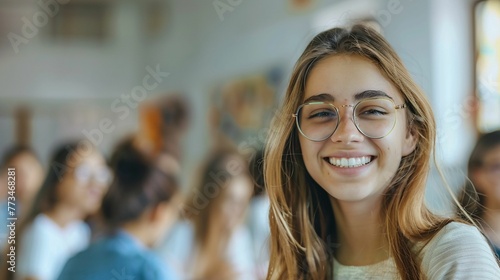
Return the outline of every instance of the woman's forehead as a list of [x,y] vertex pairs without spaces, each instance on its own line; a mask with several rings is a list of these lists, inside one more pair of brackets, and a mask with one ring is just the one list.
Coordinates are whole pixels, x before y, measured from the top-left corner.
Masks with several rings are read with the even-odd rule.
[[346,101],[353,101],[359,99],[359,97],[369,97],[367,93],[379,93],[393,99],[397,102],[401,102],[403,99],[396,87],[385,77],[377,66],[369,60],[360,56],[354,55],[335,55],[320,60],[309,72],[305,87],[305,91],[303,101],[310,98],[311,96],[323,94],[331,95],[332,99],[338,100],[339,102]]
[[90,149],[92,150],[80,150],[74,151],[71,155],[67,160],[66,164],[74,168],[78,167],[78,166],[86,164],[87,165],[104,165],[105,161],[100,152],[95,149]]
[[500,162],[500,144],[497,144],[497,145],[488,151],[484,156],[484,161],[487,163]]

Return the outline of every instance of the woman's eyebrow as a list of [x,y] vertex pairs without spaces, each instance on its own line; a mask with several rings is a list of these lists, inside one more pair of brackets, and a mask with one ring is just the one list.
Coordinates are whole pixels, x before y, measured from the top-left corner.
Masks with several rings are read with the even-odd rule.
[[378,90],[365,90],[365,91],[355,94],[354,97],[355,100],[359,100],[368,98],[381,97],[389,98],[393,100],[393,98],[386,93],[382,91]]
[[308,98],[304,100],[304,103],[312,102],[317,101],[326,101],[333,102],[335,98],[330,94],[326,93],[322,93],[315,95],[311,96]]
[[[380,90],[365,90],[365,91],[358,93],[354,95],[354,100],[358,101],[359,100],[368,98],[383,97],[393,99],[393,98],[386,93]],[[316,95],[315,95],[308,97],[310,98],[305,99],[303,103],[313,102],[318,101],[324,101],[333,102],[335,99],[333,95],[326,93],[321,93]]]

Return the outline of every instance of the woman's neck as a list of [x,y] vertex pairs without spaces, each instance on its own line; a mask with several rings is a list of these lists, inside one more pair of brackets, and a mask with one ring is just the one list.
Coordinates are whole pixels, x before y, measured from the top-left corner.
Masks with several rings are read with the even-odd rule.
[[208,256],[212,254],[212,256],[216,256],[218,257],[225,252],[231,236],[231,232],[226,226],[226,225],[219,220],[216,224],[212,224],[205,233],[203,238],[198,245],[199,249],[204,252],[200,252]]
[[387,241],[385,237],[383,223],[380,218],[380,213],[381,203],[380,199],[367,202],[340,202],[331,198],[332,207],[334,212],[338,237],[339,246],[335,254],[337,260],[344,265],[351,265],[360,266],[373,264],[384,260],[389,257],[389,251]]
[[132,236],[145,247],[151,247],[153,242],[152,239],[152,233],[154,230],[150,227],[152,226],[145,223],[140,222],[142,221],[135,221],[127,223],[122,227],[123,230]]
[[231,237],[231,232],[224,223],[224,222],[219,219],[212,219],[209,220],[210,226],[204,229],[198,228],[196,224],[194,226],[197,238],[196,243],[196,255],[193,263],[196,268],[194,273],[198,278],[202,278],[206,277],[206,273],[212,269],[217,264],[225,262],[225,257],[228,244]]
[[69,224],[75,221],[76,221],[80,220],[84,218],[84,214],[81,211],[69,206],[58,204],[60,205],[57,205],[52,209],[43,214],[45,214],[58,225],[62,228],[64,228]]

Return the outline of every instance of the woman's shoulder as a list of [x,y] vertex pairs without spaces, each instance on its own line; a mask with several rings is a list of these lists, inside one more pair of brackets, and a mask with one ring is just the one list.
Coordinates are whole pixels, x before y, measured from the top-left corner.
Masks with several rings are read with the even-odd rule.
[[423,259],[433,259],[437,254],[447,253],[447,255],[462,256],[467,257],[471,251],[474,252],[481,252],[487,255],[492,254],[492,250],[485,238],[478,229],[474,226],[458,222],[451,222],[445,226],[426,244],[422,251]]
[[177,253],[186,252],[187,247],[191,247],[190,244],[192,244],[194,240],[194,230],[193,226],[190,222],[186,221],[179,221],[173,225],[169,233],[164,239],[160,246],[160,250],[164,250]]
[[178,221],[172,228],[169,233],[155,250],[155,251],[160,257],[176,267],[180,270],[183,270],[184,265],[188,263],[192,254],[194,250],[194,229],[191,223],[187,221]]
[[452,276],[453,279],[499,279],[500,275],[500,269],[492,250],[485,238],[477,228],[473,226],[457,222],[451,222],[445,226],[426,244],[422,250],[422,267],[426,273],[429,279],[448,279]]
[[464,245],[465,241],[464,238],[469,240],[471,242],[478,242],[478,240],[485,240],[485,238],[476,227],[468,224],[457,222],[450,222],[445,226],[433,237],[429,243],[429,245],[439,245],[452,243],[456,243],[457,246]]
[[90,235],[90,229],[88,225],[84,222],[79,220],[71,223],[65,228],[62,229],[60,226],[44,213],[40,213],[30,222],[26,228],[27,232],[45,233],[57,235],[65,234],[67,235],[71,234]]
[[25,229],[22,234],[22,239],[27,240],[43,240],[52,239],[57,236],[57,232],[55,223],[49,218],[44,214],[38,214],[32,221],[27,224]]
[[161,261],[156,254],[150,252],[142,255],[143,265],[140,273],[142,277],[138,277],[141,279],[165,279],[167,280],[180,279],[176,274],[176,272],[167,264]]
[[[154,253],[148,250],[139,248],[131,243],[131,241],[116,235],[112,235],[97,241],[84,250],[76,254],[67,262],[59,279],[59,280],[70,279],[105,279],[105,276],[111,275],[124,277],[139,279],[179,279],[171,275],[174,275],[169,267],[162,263]],[[87,269],[92,266],[92,270]]]

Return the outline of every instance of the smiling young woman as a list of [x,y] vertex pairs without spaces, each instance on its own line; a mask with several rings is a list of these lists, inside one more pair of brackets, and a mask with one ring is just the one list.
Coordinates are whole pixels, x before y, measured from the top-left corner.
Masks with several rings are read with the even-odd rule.
[[383,279],[499,279],[500,269],[485,239],[477,229],[463,221],[437,216],[427,209],[424,202],[424,192],[436,135],[435,123],[431,108],[423,93],[413,81],[396,53],[378,33],[366,27],[358,25],[350,29],[336,28],[320,33],[308,45],[295,66],[280,114],[274,121],[266,148],[265,165],[265,179],[270,199],[271,253],[268,279],[363,279],[373,277]]

